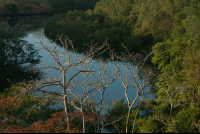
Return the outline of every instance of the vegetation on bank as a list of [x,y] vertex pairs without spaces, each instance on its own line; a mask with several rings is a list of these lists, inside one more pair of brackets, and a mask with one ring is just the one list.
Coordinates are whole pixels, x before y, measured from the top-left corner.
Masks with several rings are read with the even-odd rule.
[[[128,132],[146,133],[159,132],[200,133],[200,85],[200,17],[200,4],[199,0],[150,0],[146,1],[140,0],[100,0],[95,6],[94,10],[80,11],[76,10],[61,14],[55,15],[46,23],[45,30],[46,34],[51,32],[51,36],[54,37],[63,33],[69,37],[77,45],[81,46],[93,40],[93,42],[101,42],[108,38],[108,42],[111,47],[119,51],[123,50],[122,43],[131,51],[143,52],[143,50],[147,51],[152,48],[154,49],[152,63],[158,66],[160,73],[156,76],[157,80],[156,85],[157,90],[156,95],[156,99],[150,99],[140,103],[136,107],[131,110],[130,119],[128,126]],[[0,114],[8,111],[6,115],[11,115],[16,117],[16,121],[12,122],[13,118],[10,119],[12,125],[6,125],[7,128],[15,124],[30,128],[35,127],[31,125],[26,126],[24,122],[37,116],[38,120],[34,120],[30,123],[36,123],[41,130],[47,130],[44,132],[62,132],[67,129],[60,127],[61,131],[54,130],[52,126],[44,126],[47,124],[36,121],[47,121],[51,118],[50,114],[46,115],[46,111],[58,112],[50,110],[48,106],[44,106],[41,112],[31,113],[25,120],[24,116],[27,115],[27,112],[19,114],[20,110],[29,111],[31,105],[41,100],[32,94],[29,98],[24,97],[25,104],[19,103],[23,106],[18,108],[20,109],[15,110],[7,108],[7,111],[0,111]],[[111,112],[107,115],[106,122],[111,124],[105,127],[108,132],[125,132],[126,124],[126,119],[128,111],[128,104],[122,99],[119,101],[114,100],[115,105]],[[8,91],[13,93],[15,88],[11,87],[3,92],[4,97],[13,96]],[[95,128],[90,126],[92,122],[94,127],[96,122],[88,121],[88,128],[86,132],[94,132]],[[79,118],[73,122],[77,127],[81,122],[81,118]],[[12,126],[8,133],[23,127],[17,127],[13,130]],[[0,127],[2,127],[2,122],[3,116],[0,115]],[[113,123],[113,119],[121,119]],[[40,117],[43,113],[47,117]],[[34,132],[39,129],[33,128]],[[53,125],[58,126],[60,122]],[[80,124],[78,130],[82,129]],[[5,98],[1,98],[3,103]],[[19,87],[24,85],[17,84]],[[58,121],[53,118],[55,123]]]
[[130,51],[134,51],[138,52],[147,51],[155,44],[158,42],[166,41],[168,39],[173,39],[178,37],[199,38],[199,9],[199,0],[186,0],[182,1],[174,0],[152,1],[132,0],[101,0],[95,4],[94,10],[80,11],[77,10],[73,11],[69,11],[64,14],[55,15],[54,17],[50,18],[45,27],[45,33],[51,33],[52,37],[59,35],[63,33],[68,36],[72,39],[75,45],[81,45],[90,42],[91,40],[95,42],[103,42],[107,37],[109,45],[120,52],[123,48],[121,46],[122,42]]

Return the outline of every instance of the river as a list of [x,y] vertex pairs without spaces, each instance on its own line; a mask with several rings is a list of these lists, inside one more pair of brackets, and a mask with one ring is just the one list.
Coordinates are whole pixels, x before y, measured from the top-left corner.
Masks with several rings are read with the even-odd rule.
[[[41,45],[37,43],[38,39],[36,38],[36,34],[37,32],[42,33],[44,32],[44,25],[49,16],[41,16],[37,15],[39,16],[31,16],[9,17],[4,17],[0,22],[2,30],[3,29],[7,29],[8,33],[10,32],[15,33],[16,37],[17,37],[30,43],[35,44],[36,49],[38,49]],[[114,99],[120,100],[120,98],[122,98],[126,101],[125,93],[125,89],[120,79],[118,79],[111,84],[110,85],[106,90],[104,97],[103,102],[109,105],[108,107],[104,109],[105,113],[112,104]],[[45,65],[49,65],[51,64],[56,65],[55,61],[51,57],[46,50],[42,50],[38,52],[40,56],[42,56],[40,64],[36,66],[38,67],[42,66],[41,65],[41,64]],[[128,89],[128,95],[131,103],[135,98],[136,96],[136,89],[132,87]],[[96,71],[94,77],[89,77],[90,80],[94,80],[94,78],[98,79],[99,75],[98,73],[99,71],[98,65],[93,62],[89,64],[92,65],[93,63],[93,67],[92,71]],[[61,74],[61,73],[62,72],[53,70],[53,71],[48,72],[44,77],[48,78],[52,76],[57,79]],[[94,102],[97,103],[101,100],[101,95],[98,90],[95,95],[93,91],[89,97],[94,98]],[[108,62],[107,68],[107,72],[111,72],[116,71],[114,66],[112,62]],[[67,73],[66,77],[71,78],[76,72],[74,69],[70,69]],[[48,42],[46,46],[53,47],[54,44],[46,37],[45,36],[43,42]],[[121,70],[125,71],[124,72],[122,76],[125,80],[126,72],[126,68],[121,63],[120,70]],[[142,75],[143,77],[142,71],[141,73],[136,79],[136,81],[140,84],[143,80]],[[52,87],[48,87],[48,90],[56,90],[57,93],[57,91],[62,89],[62,88],[54,86],[50,86]],[[77,76],[76,80],[82,82],[84,81],[84,76],[80,74],[80,75]],[[78,96],[82,94],[82,90],[81,89],[77,89],[73,92]],[[64,48],[58,45],[55,45],[59,52],[65,52]],[[150,94],[145,98],[154,98],[154,94]],[[137,66],[133,65],[131,67],[136,70],[137,70]],[[70,54],[74,57],[75,55],[71,50]],[[78,54],[79,57],[84,57],[84,55]],[[103,63],[105,61],[99,61],[99,63]],[[130,81],[129,84],[133,84],[133,80],[132,83]],[[150,89],[150,86],[145,89]],[[73,98],[72,94],[71,96],[71,100]],[[63,106],[62,102],[60,106]],[[130,76],[130,74],[127,75]]]

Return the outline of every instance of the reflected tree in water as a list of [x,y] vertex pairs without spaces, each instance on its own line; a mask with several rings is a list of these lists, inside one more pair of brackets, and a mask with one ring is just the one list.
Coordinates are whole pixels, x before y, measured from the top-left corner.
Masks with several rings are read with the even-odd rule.
[[38,53],[36,49],[34,49],[33,45],[26,42],[26,41],[19,39],[12,37],[14,36],[6,35],[4,32],[0,31],[0,74],[1,74],[0,78],[1,88],[0,86],[0,91],[3,91],[5,88],[10,86],[10,84],[8,81],[8,79],[13,82],[16,83],[21,81],[25,79],[30,79],[32,75],[32,77],[36,77],[38,74],[38,72],[36,72],[30,71],[31,66],[32,67],[40,61],[40,56],[38,56]]

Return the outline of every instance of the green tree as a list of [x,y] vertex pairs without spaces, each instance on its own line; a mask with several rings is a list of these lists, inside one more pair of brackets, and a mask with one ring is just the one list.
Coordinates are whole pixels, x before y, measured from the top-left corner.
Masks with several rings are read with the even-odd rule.
[[188,42],[188,46],[186,48],[185,59],[184,57],[183,64],[183,73],[182,71],[184,82],[183,80],[183,85],[188,88],[191,92],[192,99],[191,99],[193,102],[195,104],[199,102],[199,100],[197,99],[200,94],[200,85],[199,87],[200,81],[200,58],[199,60],[200,54],[200,43],[196,41],[193,41],[189,40]]
[[154,16],[152,24],[151,29],[154,39],[155,42],[160,42],[170,37],[171,29],[171,18],[169,14],[166,14],[166,12],[161,12],[161,11],[156,15]]
[[[178,38],[174,39],[170,39],[165,42],[161,43],[157,43],[154,47],[155,49],[154,56],[152,60],[153,64],[158,64],[158,68],[161,70],[161,74],[158,77],[160,81],[156,83],[159,88],[159,90],[157,93],[158,100],[161,100],[163,104],[168,102],[168,110],[167,112],[169,117],[161,120],[166,128],[162,131],[169,132],[185,132],[183,131],[192,132],[199,132],[196,128],[194,129],[190,127],[193,121],[196,123],[199,121],[195,120],[186,119],[190,123],[188,124],[180,123],[181,118],[177,118],[182,116],[185,110],[199,110],[199,106],[197,96],[199,96],[199,82],[200,84],[199,77],[199,42],[196,40],[185,38]],[[191,114],[186,114],[192,118],[198,116],[195,112]],[[196,107],[198,109],[192,109]],[[186,108],[184,110],[183,106]]]
[[185,55],[185,48],[187,45],[187,40],[189,39],[183,38],[177,38],[173,40],[171,39],[170,39],[165,42],[161,43],[161,42],[156,44],[153,48],[155,48],[154,55],[154,56],[152,59],[152,63],[157,64],[159,69],[161,70],[161,74],[159,76],[159,85],[163,86],[168,85],[176,85],[180,84],[181,77],[182,65],[183,58]]
[[[128,112],[128,106],[126,101],[125,103],[122,97],[120,100],[121,101],[113,100],[114,105],[115,104],[113,109],[111,110],[112,111],[108,110],[109,113],[106,118],[107,118],[107,124],[111,124],[107,126],[106,125],[106,130],[110,131],[108,132],[116,133],[125,132],[126,122],[126,118],[125,118]],[[120,119],[122,120],[119,120]]]

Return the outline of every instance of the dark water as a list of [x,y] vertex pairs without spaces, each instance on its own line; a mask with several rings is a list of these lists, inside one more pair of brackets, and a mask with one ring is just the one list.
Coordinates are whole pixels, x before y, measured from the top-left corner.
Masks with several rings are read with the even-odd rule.
[[[14,34],[14,36],[23,40],[25,40],[31,43],[35,44],[36,49],[40,49],[38,48],[42,46],[41,45],[35,42],[38,42],[38,38],[36,37],[36,33],[39,32],[43,32],[45,21],[48,21],[47,20],[49,16],[22,16],[20,17],[5,17],[0,19],[0,28],[5,30],[9,34]],[[113,99],[115,99],[120,100],[121,96],[125,101],[126,99],[125,94],[125,90],[120,79],[118,79],[109,86],[108,87],[105,93],[103,102],[112,105]],[[38,67],[51,64],[56,65],[55,61],[52,59],[46,50],[42,50],[38,52],[40,53],[38,54],[42,56],[40,65],[36,65]],[[92,92],[90,96],[97,104],[100,101],[101,97],[101,93],[99,92],[103,90],[101,88],[100,91]],[[135,98],[136,96],[136,89],[132,87],[128,89],[128,95],[131,103]],[[98,75],[99,70],[98,65],[93,62],[90,64],[93,65],[93,69],[91,69],[97,73],[93,77],[89,77],[90,80],[98,79],[99,77],[99,73]],[[44,77],[48,78],[52,76],[56,78],[60,77],[61,73],[61,72],[53,70],[53,71],[48,72]],[[107,71],[112,73],[112,72],[116,71],[114,66],[113,63],[109,62],[107,66]],[[53,48],[54,44],[47,38],[45,36],[43,42],[48,44],[46,45]],[[77,72],[73,69],[70,69],[67,73],[67,78],[69,78],[75,74]],[[126,70],[125,66],[121,64],[120,68],[123,72],[122,78],[126,79]],[[47,90],[63,91],[62,90],[62,88],[54,86],[50,87],[49,86]],[[138,77],[137,77],[136,81],[140,84],[143,80],[143,73],[142,71]],[[80,74],[76,79],[76,80],[81,82],[80,83],[85,81],[84,76]],[[59,52],[65,52],[64,48],[60,46],[55,44],[55,45]],[[77,89],[73,92],[78,96],[82,94],[82,90],[81,89]],[[133,65],[131,65],[132,69],[137,70],[137,66]],[[147,98],[154,98],[154,94],[150,94]],[[76,55],[72,52],[70,52],[71,57]],[[79,57],[83,57],[85,55],[78,54]],[[98,61],[101,65],[104,61]],[[129,84],[133,84],[133,80],[132,82],[129,82]],[[147,87],[146,90],[149,90],[150,87]],[[106,109],[105,107],[104,112],[106,112],[107,108]],[[70,98],[73,98],[72,94]],[[130,76],[130,74],[127,75]]]

